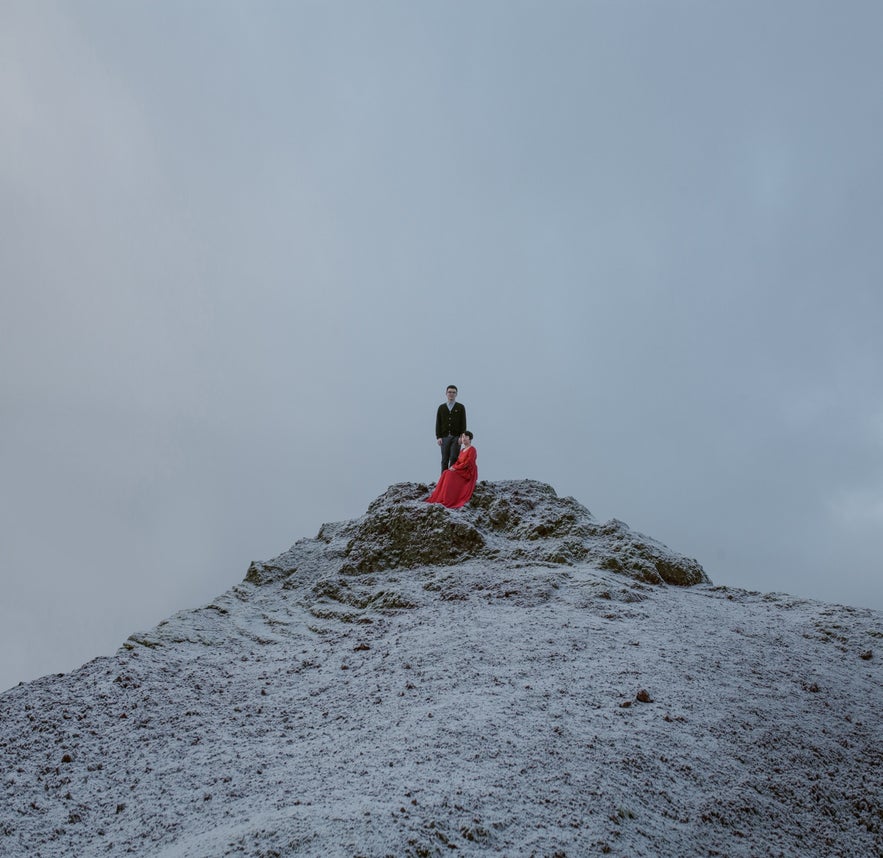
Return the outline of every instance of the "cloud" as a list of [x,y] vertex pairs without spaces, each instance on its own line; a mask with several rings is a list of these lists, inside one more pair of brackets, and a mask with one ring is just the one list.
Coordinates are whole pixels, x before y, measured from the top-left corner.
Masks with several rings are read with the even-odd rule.
[[[870,94],[880,70],[875,8],[829,16],[779,7],[759,22],[717,7],[680,14],[648,7],[566,6],[539,15],[530,5],[488,4],[463,19],[458,8],[419,11],[392,3],[363,11],[330,7],[152,6],[85,4],[76,8],[6,3],[0,13],[0,401],[4,430],[0,503],[14,536],[0,545],[2,568],[45,585],[72,662],[114,647],[125,633],[229,587],[253,559],[270,556],[329,519],[354,517],[392,481],[433,478],[437,456],[431,425],[446,384],[455,382],[469,410],[483,478],[535,477],[700,559],[716,581],[878,604],[867,571],[877,545],[872,525],[848,531],[850,520],[876,521],[879,448],[881,269],[876,232],[883,192],[876,147],[883,114]],[[32,583],[17,591],[22,611],[38,610],[40,589]],[[120,622],[93,638],[103,618],[119,614]],[[846,571],[835,579],[827,572],[836,555]],[[58,580],[84,582],[68,593]]]

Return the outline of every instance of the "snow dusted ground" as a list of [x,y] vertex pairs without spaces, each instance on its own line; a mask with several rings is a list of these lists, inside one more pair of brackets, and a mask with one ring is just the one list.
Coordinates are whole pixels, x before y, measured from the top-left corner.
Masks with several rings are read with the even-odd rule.
[[272,561],[252,566],[245,581],[202,609],[179,613],[150,632],[134,635],[116,655],[12,689],[0,697],[0,854],[7,856],[208,856],[565,855],[882,856],[883,852],[883,616],[878,612],[712,586],[698,565],[616,522],[597,524],[586,509],[537,482],[480,483],[472,504],[456,512],[419,503],[426,486],[394,485],[357,521],[329,525]]

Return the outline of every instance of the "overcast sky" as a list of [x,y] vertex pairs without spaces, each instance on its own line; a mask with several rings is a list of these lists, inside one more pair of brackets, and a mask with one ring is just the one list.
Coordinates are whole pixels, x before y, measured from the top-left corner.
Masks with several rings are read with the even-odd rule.
[[869,2],[356,2],[64,2],[0,1],[0,689],[113,652],[129,634],[208,601],[243,578],[250,560],[271,558],[327,521],[356,517],[391,483],[437,477],[434,413],[449,382],[460,386],[484,479],[535,478],[579,499],[602,521],[613,516],[699,560],[716,583],[883,609],[883,161],[883,3]]

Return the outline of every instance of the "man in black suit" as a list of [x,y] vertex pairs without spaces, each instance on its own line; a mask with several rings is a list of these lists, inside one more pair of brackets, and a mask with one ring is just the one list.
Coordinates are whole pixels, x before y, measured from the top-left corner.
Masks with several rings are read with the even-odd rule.
[[458,391],[456,386],[450,384],[446,390],[446,401],[439,406],[436,419],[436,432],[437,442],[441,450],[441,471],[443,472],[457,460],[460,451],[459,438],[466,430],[466,411],[464,406],[456,401]]

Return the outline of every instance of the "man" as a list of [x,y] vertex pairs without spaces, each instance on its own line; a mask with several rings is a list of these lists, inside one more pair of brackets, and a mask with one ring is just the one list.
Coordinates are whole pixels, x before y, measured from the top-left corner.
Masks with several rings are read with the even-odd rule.
[[446,401],[438,407],[436,422],[436,432],[437,442],[441,450],[441,471],[443,472],[457,461],[460,451],[459,437],[467,430],[465,407],[456,401],[458,390],[456,386],[450,384],[446,390]]

